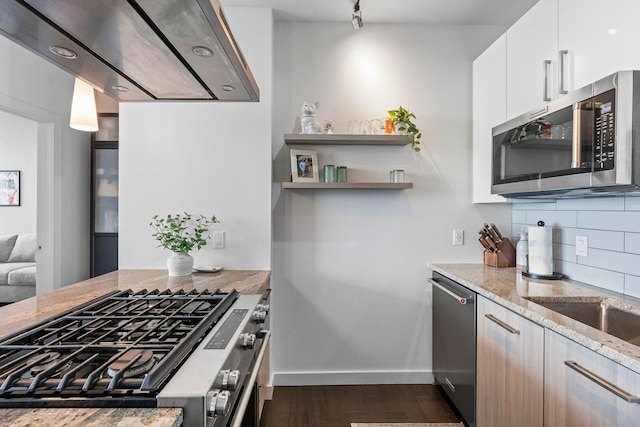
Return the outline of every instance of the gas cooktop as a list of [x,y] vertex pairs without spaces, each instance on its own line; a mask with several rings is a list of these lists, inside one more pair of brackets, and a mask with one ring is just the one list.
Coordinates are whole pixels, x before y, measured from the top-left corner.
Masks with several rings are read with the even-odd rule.
[[79,400],[91,400],[91,406],[156,406],[155,397],[159,390],[231,306],[238,297],[237,291],[226,293],[206,291],[127,291],[113,292],[97,298],[60,315],[24,329],[0,341],[0,407],[32,406],[29,401],[55,399],[76,406]]

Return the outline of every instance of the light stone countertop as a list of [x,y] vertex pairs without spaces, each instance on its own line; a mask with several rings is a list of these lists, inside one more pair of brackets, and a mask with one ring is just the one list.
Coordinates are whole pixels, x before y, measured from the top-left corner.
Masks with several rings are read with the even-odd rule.
[[552,300],[559,302],[571,301],[592,302],[601,301],[608,305],[632,312],[640,314],[640,300],[638,299],[570,280],[544,280],[525,278],[517,268],[497,268],[480,264],[430,263],[428,267],[450,278],[483,296],[507,308],[596,352],[640,374],[640,347],[598,330],[532,302],[525,298]]
[[0,426],[15,427],[46,426],[69,427],[180,427],[183,422],[182,409],[176,408],[50,408],[28,409],[5,409],[1,410]]
[[[166,270],[119,270],[61,288],[41,296],[34,297],[15,303],[0,307],[0,336],[4,336],[64,312],[78,305],[115,290],[174,290],[183,289],[188,292],[193,289],[229,292],[234,289],[243,294],[263,294],[270,285],[270,271],[252,270],[225,270],[215,273],[195,273],[189,276],[169,277]],[[183,416],[181,408],[28,408],[1,408],[0,413],[0,426],[33,426],[100,427],[104,426],[127,427],[176,427],[182,425]]]
[[235,288],[240,294],[262,294],[268,286],[270,281],[270,271],[258,270],[225,270],[215,273],[194,273],[189,276],[172,277],[168,276],[167,270],[150,270],[119,270],[58,289],[52,292],[0,307],[0,337],[62,313],[76,306],[115,290],[131,290],[136,291],[144,289],[151,290],[207,290],[214,291],[218,289],[224,292],[228,292]]

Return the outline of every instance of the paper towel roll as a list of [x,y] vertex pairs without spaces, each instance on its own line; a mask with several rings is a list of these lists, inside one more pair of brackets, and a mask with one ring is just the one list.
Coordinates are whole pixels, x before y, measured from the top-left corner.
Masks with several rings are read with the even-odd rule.
[[534,227],[529,227],[528,256],[529,267],[528,272],[539,275],[544,275],[548,276],[553,274],[552,231],[552,227],[542,226],[538,226]]

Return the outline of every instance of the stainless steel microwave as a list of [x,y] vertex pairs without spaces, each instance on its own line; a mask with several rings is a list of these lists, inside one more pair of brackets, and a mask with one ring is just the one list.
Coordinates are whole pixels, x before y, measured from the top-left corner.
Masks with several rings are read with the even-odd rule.
[[492,129],[492,193],[510,197],[576,197],[626,191],[640,190],[640,71],[620,71],[513,119]]

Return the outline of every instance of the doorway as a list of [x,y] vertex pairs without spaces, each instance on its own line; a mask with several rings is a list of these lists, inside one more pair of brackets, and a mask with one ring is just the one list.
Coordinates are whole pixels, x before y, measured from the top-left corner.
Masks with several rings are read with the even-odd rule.
[[60,200],[61,186],[60,174],[54,173],[60,170],[61,162],[62,116],[4,95],[0,93],[0,109],[7,113],[12,114],[37,122],[37,170],[36,229],[38,248],[37,256],[36,289],[36,294],[40,295],[61,287],[62,280],[61,267],[61,205],[55,201]]

